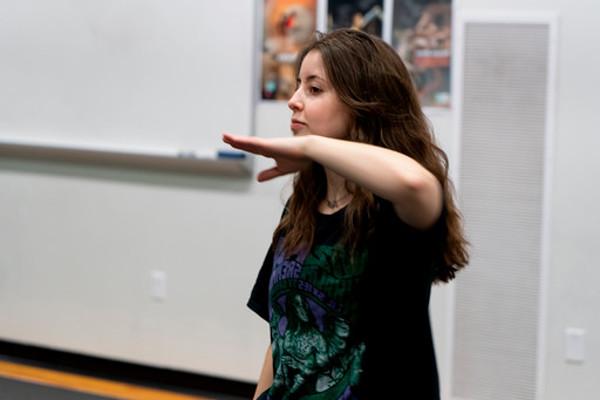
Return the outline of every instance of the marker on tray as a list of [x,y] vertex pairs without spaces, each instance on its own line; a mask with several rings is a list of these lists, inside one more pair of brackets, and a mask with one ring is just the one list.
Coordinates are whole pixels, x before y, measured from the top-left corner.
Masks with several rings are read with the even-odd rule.
[[224,150],[218,150],[217,153],[217,158],[220,159],[235,159],[239,160],[244,159],[246,158],[246,154],[242,152],[238,151]]

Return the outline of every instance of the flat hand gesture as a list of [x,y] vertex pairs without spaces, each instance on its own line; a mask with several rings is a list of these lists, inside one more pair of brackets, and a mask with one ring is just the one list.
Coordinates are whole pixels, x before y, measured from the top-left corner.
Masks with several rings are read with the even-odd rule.
[[306,136],[291,137],[285,138],[264,138],[244,136],[240,136],[224,133],[223,138],[224,142],[235,148],[274,159],[276,164],[274,167],[261,171],[258,175],[258,181],[263,182],[284,175],[297,172],[308,166],[311,161],[304,153],[304,148],[306,140]]

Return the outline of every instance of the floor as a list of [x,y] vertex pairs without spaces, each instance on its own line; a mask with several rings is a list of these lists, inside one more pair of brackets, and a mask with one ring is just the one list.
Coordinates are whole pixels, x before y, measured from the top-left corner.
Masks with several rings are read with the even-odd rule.
[[132,400],[248,400],[244,398],[220,393],[213,393],[174,387],[159,387],[151,382],[128,382],[86,375],[71,371],[58,370],[47,364],[37,364],[11,357],[0,357],[0,400],[113,400],[117,399]]

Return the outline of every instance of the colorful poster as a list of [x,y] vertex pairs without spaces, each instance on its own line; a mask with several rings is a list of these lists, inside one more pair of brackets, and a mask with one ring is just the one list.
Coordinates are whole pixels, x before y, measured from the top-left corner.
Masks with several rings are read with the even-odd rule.
[[395,0],[393,12],[393,27],[392,44],[406,63],[412,74],[423,106],[442,107],[450,107],[450,69],[451,47],[451,0]]
[[316,0],[264,0],[264,25],[262,54],[261,98],[267,100],[288,100],[295,90],[296,82],[295,63],[297,54],[313,37],[316,27]]
[[350,27],[364,31],[377,36],[382,37],[383,16],[383,0],[328,0],[328,12],[327,27],[329,31],[341,28],[348,28]]

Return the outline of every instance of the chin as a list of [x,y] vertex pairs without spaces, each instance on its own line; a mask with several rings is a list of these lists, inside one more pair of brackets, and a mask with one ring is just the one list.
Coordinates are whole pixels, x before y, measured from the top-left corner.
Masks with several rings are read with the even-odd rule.
[[304,136],[310,134],[304,129],[296,130],[292,129],[292,132],[294,136]]

